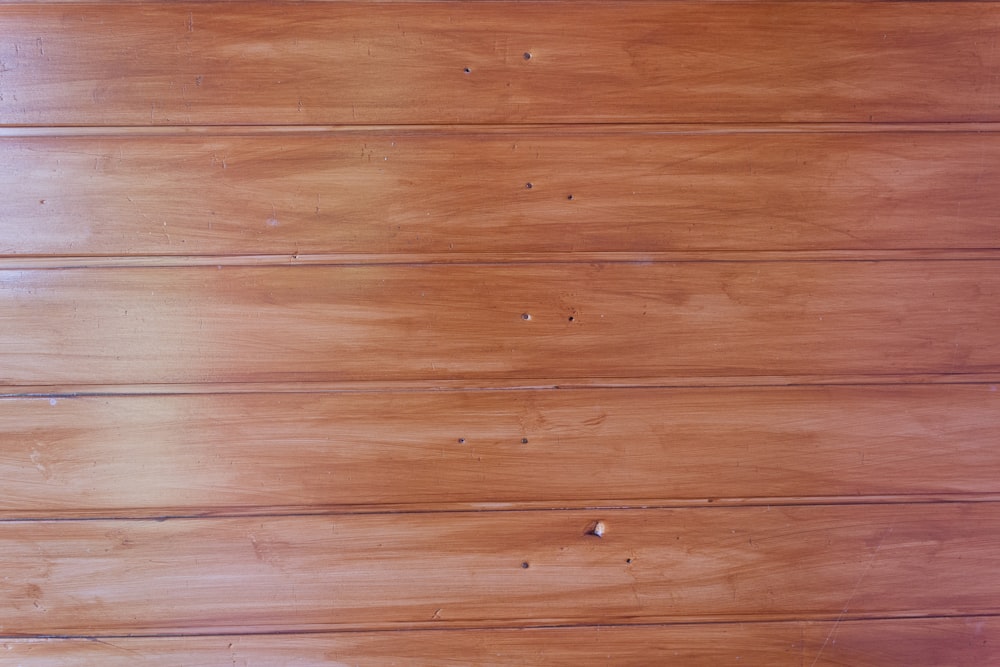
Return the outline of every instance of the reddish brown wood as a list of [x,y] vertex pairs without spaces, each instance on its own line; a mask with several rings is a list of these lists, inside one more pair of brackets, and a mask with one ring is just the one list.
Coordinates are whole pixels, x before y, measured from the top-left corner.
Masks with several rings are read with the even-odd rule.
[[1000,494],[1000,452],[996,446],[996,416],[1000,401],[995,385],[966,386],[567,390],[408,392],[321,394],[226,394],[0,399],[0,513],[5,518],[85,515],[154,516],[228,512],[316,511],[325,507],[359,510],[386,507],[582,506],[690,502],[809,502],[877,496]]
[[177,136],[33,137],[0,139],[0,186],[6,193],[0,224],[0,254],[16,255],[360,254],[475,254],[534,253],[821,250],[983,249],[1000,247],[1000,133],[792,133],[672,134],[667,131],[590,129],[586,131],[549,130],[475,132],[454,130],[337,132],[256,136]]
[[476,387],[495,379],[814,374],[968,373],[1000,371],[999,264],[997,262],[733,262],[657,264],[311,267],[0,271],[0,305],[8,315],[0,334],[0,381],[7,384],[214,382],[334,380],[464,380]]
[[[0,2],[0,386],[0,468],[0,664],[281,664],[287,662],[379,664],[987,665],[997,663],[1000,536],[995,386],[999,371],[997,140],[1000,6],[984,2],[595,2]],[[688,509],[596,509],[649,503]],[[133,520],[178,513],[229,517]]]
[[0,124],[162,125],[227,124],[559,122],[999,121],[995,76],[1000,58],[993,46],[1000,30],[1000,9],[992,3],[709,3],[703,2],[625,3],[467,2],[407,3],[154,3],[132,4],[7,4],[0,7],[3,30]]
[[[138,521],[0,522],[0,546],[6,563],[0,585],[0,622],[6,634],[75,634],[98,635],[235,632],[634,623],[673,621],[831,620],[884,617],[998,614],[1000,579],[993,576],[1000,554],[1000,513],[994,503],[957,504],[528,512],[438,513]],[[598,520],[604,525],[602,538],[592,534]]]
[[613,664],[625,667],[647,667],[651,662],[706,667],[731,664],[782,667],[938,667],[942,666],[979,667],[1000,661],[998,617],[980,617],[822,622],[628,626],[500,630],[357,632],[330,634],[141,638],[69,639],[0,639],[0,654],[10,660],[42,661],[49,667],[80,667],[98,662],[105,667],[131,667],[139,661],[152,667],[211,667],[222,664],[274,665],[304,662],[380,667],[387,664],[414,667],[460,658],[463,665],[490,667],[525,664],[570,667]]

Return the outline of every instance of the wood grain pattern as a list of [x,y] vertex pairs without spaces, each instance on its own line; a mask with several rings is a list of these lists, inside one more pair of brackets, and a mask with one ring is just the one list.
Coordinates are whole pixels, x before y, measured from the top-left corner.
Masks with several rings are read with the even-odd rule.
[[1000,8],[991,3],[631,3],[574,3],[571,10],[559,3],[234,3],[53,4],[0,5],[0,24],[6,37],[0,47],[0,123],[22,125],[115,125],[652,121],[656,122],[823,121],[1000,121],[995,75],[1000,58],[993,46],[1000,30]]
[[996,638],[1000,633],[998,617],[981,617],[820,622],[588,627],[503,630],[360,632],[298,635],[77,639],[5,639],[0,644],[7,660],[41,661],[49,667],[84,667],[99,663],[105,667],[131,667],[140,661],[151,667],[214,667],[223,663],[260,667],[290,664],[341,664],[359,667],[382,667],[387,664],[408,667],[447,663],[458,658],[463,665],[482,667],[525,665],[575,667],[612,664],[623,667],[646,667],[652,663],[705,667],[724,665],[756,665],[762,667],[941,667],[980,667],[1000,661]]
[[[57,634],[99,635],[399,628],[749,620],[831,620],[872,617],[997,614],[1000,582],[994,575],[1000,559],[1000,515],[993,503],[920,505],[833,507],[456,513],[136,521],[0,522],[0,545],[5,555],[4,579],[0,580],[0,622],[6,635]],[[603,538],[587,533],[597,520],[605,523]]]
[[632,252],[999,248],[1000,236],[1000,134],[893,133],[677,135],[645,131],[613,132],[592,129],[589,133],[418,131],[329,133],[304,135],[161,137],[37,137],[0,139],[0,186],[6,193],[0,225],[0,253],[11,255],[197,255],[202,254]]
[[996,448],[1000,375],[1000,4],[987,2],[422,1],[222,2],[0,1],[0,663],[60,665],[319,664],[917,666],[1000,664],[1000,449]]
[[209,382],[444,379],[473,381],[538,378],[817,374],[968,373],[1000,371],[999,265],[995,262],[819,262],[550,265],[209,268],[0,272],[0,304],[8,314],[0,336],[0,378],[4,384]]
[[87,516],[155,516],[248,511],[302,511],[332,508],[359,510],[384,506],[407,507],[589,506],[764,498],[771,502],[801,502],[803,497],[911,496],[915,494],[1000,493],[1000,453],[997,449],[995,417],[1000,406],[996,385],[966,386],[567,390],[534,391],[148,396],[0,399],[0,517]]

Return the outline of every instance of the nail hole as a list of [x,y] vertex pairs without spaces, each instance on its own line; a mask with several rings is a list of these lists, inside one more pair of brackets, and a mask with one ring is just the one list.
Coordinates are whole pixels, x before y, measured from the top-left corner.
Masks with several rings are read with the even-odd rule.
[[466,439],[464,438],[459,438],[457,442],[459,443],[457,444],[464,444],[466,443]]
[[633,561],[633,559],[631,558],[627,558],[626,561],[627,564],[631,564]]
[[463,69],[464,73],[469,74],[471,73],[471,69],[468,67],[467,67]]
[[533,188],[533,184],[531,182],[527,182],[525,185],[526,190],[527,189],[531,189]]
[[531,59],[532,55],[530,52],[525,52],[523,55],[524,60],[526,60],[526,61]]
[[521,315],[521,319],[527,321],[531,319],[531,315],[528,313],[524,313]]
[[568,201],[569,200],[573,200],[574,199],[574,195],[571,194],[567,196]]
[[528,569],[529,567],[529,563],[526,561],[521,563],[521,568],[524,569]]
[[529,440],[526,438],[522,438],[521,441],[522,444],[528,444]]
[[569,316],[568,319],[569,322],[573,322],[575,321],[575,317],[573,316]]

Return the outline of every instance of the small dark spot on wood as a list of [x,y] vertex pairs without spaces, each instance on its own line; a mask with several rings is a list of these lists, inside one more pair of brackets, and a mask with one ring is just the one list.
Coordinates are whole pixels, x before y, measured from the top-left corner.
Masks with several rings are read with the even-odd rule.
[[471,73],[471,69],[468,67],[467,67],[463,69],[464,73],[469,74]]
[[532,54],[529,52],[525,52],[523,55],[524,60],[529,60],[532,58]]
[[633,561],[633,559],[631,558],[627,558],[626,561],[627,564],[631,564]]
[[530,566],[528,562],[526,561],[525,561],[521,563],[522,570],[523,569],[528,569]]
[[575,317],[573,316],[569,316],[568,319],[569,322],[573,322],[575,321]]
[[531,315],[528,313],[522,313],[521,318],[523,320],[527,321],[531,319]]
[[525,185],[525,188],[528,189],[532,189],[533,187],[533,183],[529,182],[528,181]]
[[570,201],[574,199],[574,195],[571,194],[567,196],[567,200],[571,200]]
[[464,438],[459,438],[457,442],[459,443],[457,444],[464,444],[466,443],[466,439]]
[[528,438],[522,438],[521,441],[522,444],[528,444],[529,441]]

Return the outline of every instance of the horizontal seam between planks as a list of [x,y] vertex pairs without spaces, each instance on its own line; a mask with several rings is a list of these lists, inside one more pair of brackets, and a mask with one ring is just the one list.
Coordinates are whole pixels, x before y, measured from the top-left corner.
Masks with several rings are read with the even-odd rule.
[[[732,378],[720,378],[720,383],[712,384],[714,377],[706,376],[703,383],[677,382],[672,384],[655,377],[653,383],[643,384],[640,378],[626,378],[616,382],[611,378],[595,378],[590,383],[587,378],[565,379],[506,385],[491,385],[485,380],[446,381],[454,386],[422,386],[447,382],[439,380],[403,382],[412,386],[394,386],[390,383],[371,382],[364,386],[326,382],[294,381],[283,383],[145,383],[129,385],[96,384],[92,385],[53,385],[51,391],[40,385],[22,386],[16,385],[0,386],[0,399],[159,396],[269,394],[465,393],[478,392],[586,391],[591,390],[683,390],[756,389],[891,386],[905,387],[960,386],[985,386],[1000,382],[1000,376],[988,373],[978,374],[943,373],[937,374],[847,376],[839,383],[836,376],[818,376],[814,381],[804,381],[800,378],[775,376],[770,383],[751,377],[745,382],[734,382]],[[514,383],[527,381],[523,379],[512,379]]]
[[27,256],[0,254],[0,271],[124,269],[175,269],[209,267],[293,267],[438,266],[515,266],[617,264],[636,265],[667,264],[720,264],[927,262],[994,262],[1000,260],[1000,248],[912,248],[885,250],[855,249],[820,250],[707,250],[642,252],[620,251],[571,251],[507,253],[364,253],[180,255],[159,255]]
[[[708,619],[667,622],[544,624],[427,627],[419,625],[402,628],[369,629],[363,628],[282,630],[239,633],[148,633],[93,635],[49,634],[15,635],[0,634],[0,641],[78,640],[99,642],[103,640],[120,639],[224,638],[231,637],[266,637],[330,635],[372,633],[384,634],[389,633],[477,632],[535,630],[663,628],[691,626],[744,625],[792,625],[804,623],[838,623],[836,614],[804,617],[751,618],[735,620]],[[901,622],[921,620],[991,619],[1000,617],[1000,613],[911,614],[901,612],[895,615],[879,614],[864,614],[844,618],[842,622],[860,623],[869,622]]]
[[475,123],[311,124],[307,125],[277,124],[105,125],[0,125],[0,138],[63,137],[91,136],[156,137],[260,136],[369,134],[453,135],[462,136],[478,134],[568,136],[592,134],[655,135],[695,136],[704,135],[781,134],[831,134],[886,133],[979,134],[1000,132],[1000,121],[853,122],[849,121],[817,122],[734,123],[725,121],[702,123],[675,123],[625,122],[616,120],[607,122],[525,123]]
[[1000,494],[994,493],[970,494],[955,494],[954,498],[937,497],[918,500],[901,495],[893,496],[871,496],[871,502],[849,496],[830,496],[828,502],[818,502],[820,497],[804,498],[802,503],[789,498],[751,498],[749,502],[730,502],[737,499],[695,500],[688,503],[628,505],[599,505],[486,508],[382,509],[372,506],[367,510],[361,507],[350,510],[318,508],[314,511],[272,512],[242,512],[162,515],[149,514],[144,516],[69,516],[0,518],[0,524],[55,523],[130,522],[204,521],[224,521],[272,518],[277,519],[321,517],[441,515],[470,515],[534,513],[629,512],[744,510],[778,507],[789,508],[864,507],[875,505],[923,507],[930,505],[1000,504]]
[[[258,4],[262,3],[286,6],[317,4],[349,4],[358,5],[389,4],[425,5],[450,5],[466,3],[470,0],[280,0],[274,3],[263,0],[200,0],[202,5]],[[763,4],[817,4],[840,5],[895,4],[945,5],[950,4],[973,5],[992,5],[996,0],[767,0]],[[762,4],[760,0],[616,0],[615,4],[632,5],[669,5],[674,4],[697,5],[745,5]],[[508,5],[518,2],[525,5],[567,5],[594,7],[607,6],[606,0],[475,0],[476,5]],[[96,0],[0,0],[0,6],[13,6],[95,4]],[[135,0],[99,0],[100,4],[116,5],[123,4],[135,4]],[[145,4],[192,4],[191,0],[181,3],[174,3],[167,0],[158,0]]]

